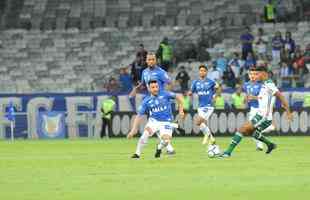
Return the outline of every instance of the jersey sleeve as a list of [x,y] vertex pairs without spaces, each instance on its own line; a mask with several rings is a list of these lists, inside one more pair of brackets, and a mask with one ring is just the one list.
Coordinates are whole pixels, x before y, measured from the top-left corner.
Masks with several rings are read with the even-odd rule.
[[276,92],[280,91],[279,90],[273,82],[267,82],[266,84],[266,88],[267,87],[270,92],[271,90],[271,92],[273,96]]
[[195,93],[196,91],[196,81],[193,81],[191,87],[191,92]]
[[165,91],[165,96],[169,99],[175,99],[176,97],[176,93],[167,91],[166,93]]
[[211,85],[214,90],[217,84],[214,80],[211,80]]
[[214,80],[210,80],[211,85],[211,89],[214,93],[215,92],[217,87],[218,87],[216,82]]
[[162,79],[163,83],[167,84],[171,83],[171,80],[167,72],[163,70],[162,69],[161,77],[161,81]]
[[145,99],[141,102],[143,103],[138,107],[137,114],[141,116],[141,115],[145,115],[147,112],[146,100]]

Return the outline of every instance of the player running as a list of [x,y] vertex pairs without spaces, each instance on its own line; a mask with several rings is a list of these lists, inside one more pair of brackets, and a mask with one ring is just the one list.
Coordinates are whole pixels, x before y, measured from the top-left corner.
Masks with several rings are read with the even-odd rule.
[[[257,72],[255,67],[249,69],[249,77],[250,81],[245,83],[243,88],[244,90],[247,94],[248,105],[250,109],[249,116],[249,120],[250,120],[254,117],[258,110],[258,95],[262,84],[261,83],[261,82],[256,80],[257,78]],[[256,142],[256,148],[258,151],[262,151],[263,149],[263,143],[258,140],[254,139]],[[271,125],[262,131],[262,133],[266,133],[275,130],[275,127],[273,123]],[[271,97],[274,99],[271,101],[275,101],[275,97]]]
[[171,103],[171,99],[176,99],[178,104],[179,112],[179,116],[184,117],[183,104],[183,99],[182,95],[178,95],[174,93],[165,91],[160,92],[159,85],[156,80],[150,80],[148,84],[150,95],[145,97],[141,105],[138,110],[136,118],[134,119],[133,126],[130,132],[128,133],[127,138],[130,139],[137,133],[138,127],[141,122],[143,118],[143,115],[147,114],[149,117],[148,121],[140,138],[138,142],[135,154],[133,154],[132,158],[140,158],[142,151],[143,147],[147,144],[149,137],[150,137],[157,132],[159,132],[159,137],[160,141],[156,149],[155,158],[159,158],[161,154],[161,150],[165,147],[171,142],[173,129],[172,122],[173,119]]
[[[258,110],[258,102],[257,97],[259,93],[261,87],[261,83],[258,81],[256,81],[257,75],[257,73],[255,67],[251,67],[248,73],[249,79],[249,81],[244,83],[243,85],[243,89],[247,96],[247,100],[249,109],[250,109],[248,117],[249,121],[250,120],[254,117]],[[262,151],[263,149],[263,144],[261,141],[254,139],[256,143],[256,148],[258,151]]]
[[268,78],[268,72],[267,67],[260,66],[256,69],[258,77],[258,80],[262,82],[261,88],[257,97],[258,101],[258,108],[257,112],[253,118],[249,121],[244,123],[242,127],[236,132],[232,139],[232,141],[228,148],[220,157],[226,158],[224,157],[230,157],[233,151],[237,145],[241,142],[243,135],[248,135],[252,134],[254,138],[266,144],[267,148],[266,154],[271,153],[277,146],[263,135],[262,132],[263,131],[272,124],[272,119],[273,107],[276,99],[272,97],[277,97],[280,101],[283,107],[287,113],[287,118],[290,122],[292,119],[292,114],[290,110],[288,102],[278,89],[271,79]]
[[[137,91],[141,86],[145,86],[148,90],[149,93],[149,89],[148,82],[151,80],[156,80],[158,84],[159,88],[159,92],[165,91],[165,87],[170,87],[172,83],[172,82],[166,71],[161,68],[157,65],[156,56],[154,53],[148,53],[146,58],[147,68],[143,70],[141,80],[141,82],[135,87],[133,89],[129,95],[130,99],[136,96]],[[173,146],[169,143],[166,148],[167,148],[167,153],[170,154],[174,154],[175,152]]]
[[210,138],[210,144],[215,144],[215,139],[212,134],[208,126],[207,125],[207,121],[213,112],[214,111],[213,102],[213,97],[215,93],[215,90],[218,86],[215,81],[212,80],[207,78],[208,68],[204,65],[200,65],[199,68],[199,79],[192,82],[191,90],[189,91],[188,95],[192,95],[193,93],[197,93],[199,102],[199,106],[197,111],[198,113],[198,117],[196,123],[200,128],[204,135],[203,144],[207,144],[207,143]]

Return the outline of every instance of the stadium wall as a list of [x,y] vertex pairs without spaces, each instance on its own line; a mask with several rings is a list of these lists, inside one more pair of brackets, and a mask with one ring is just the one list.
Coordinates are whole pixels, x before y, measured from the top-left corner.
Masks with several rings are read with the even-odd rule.
[[[44,138],[59,138],[59,135],[54,135],[46,130],[40,130],[46,128],[42,126],[42,117],[46,112],[46,123],[52,123],[49,127],[54,127],[53,130],[63,130],[61,138],[92,137],[98,139],[101,127],[101,118],[99,102],[108,97],[110,94],[102,93],[76,93],[56,94],[41,93],[43,94],[0,94],[0,138],[10,138],[10,122],[5,117],[10,100],[14,104],[16,117],[14,133],[15,137],[34,138],[42,138],[42,133],[48,134]],[[276,108],[274,115],[274,119],[276,126],[276,130],[271,134],[280,135],[310,135],[310,114],[309,109],[299,107],[294,110],[294,119],[292,123],[286,123],[285,115],[280,108]],[[117,137],[125,136],[128,132],[135,113],[135,109],[141,102],[144,95],[138,94],[135,100],[130,100],[127,94],[118,94],[116,111],[113,116],[113,132],[111,135]],[[212,132],[223,136],[232,134],[247,118],[247,110],[235,110],[227,109],[222,111],[217,110],[210,118],[209,123]],[[185,131],[185,133],[176,132],[176,136],[195,136],[200,135],[199,129],[193,122],[196,116],[194,111],[197,107],[197,97],[193,97],[193,111],[188,114],[181,126]],[[310,92],[310,90],[291,90],[286,92],[290,96],[294,93]],[[55,121],[51,120],[53,116],[57,116],[58,114],[62,116]],[[139,130],[142,131],[143,127],[142,125]],[[226,96],[230,94],[228,90]]]

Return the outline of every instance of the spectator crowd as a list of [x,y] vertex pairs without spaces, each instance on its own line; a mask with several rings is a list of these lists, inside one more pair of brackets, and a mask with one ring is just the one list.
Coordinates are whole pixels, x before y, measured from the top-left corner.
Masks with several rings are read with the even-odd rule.
[[[280,31],[275,32],[273,37],[269,38],[264,32],[263,28],[258,28],[257,33],[254,35],[248,26],[246,27],[243,34],[240,37],[240,44],[241,48],[239,52],[234,52],[229,55],[224,49],[218,52],[217,56],[206,62],[208,66],[208,78],[214,80],[223,86],[223,88],[235,88],[239,85],[248,80],[247,72],[249,68],[258,64],[265,64],[270,70],[270,75],[280,88],[310,87],[309,83],[310,57],[310,43],[305,49],[301,49],[300,45],[296,44],[290,31],[286,31],[283,37]],[[133,86],[138,84],[139,80],[141,79],[142,71],[147,67],[146,60],[147,51],[141,43],[137,49],[135,59],[129,66],[122,67],[119,72],[119,77],[111,77],[105,88],[107,92],[125,92],[129,93]],[[156,53],[160,66],[171,74],[175,74],[174,89],[177,91],[185,91],[189,89],[190,82],[193,78],[184,66],[176,67],[172,46],[169,42],[168,38],[164,38],[160,44]]]

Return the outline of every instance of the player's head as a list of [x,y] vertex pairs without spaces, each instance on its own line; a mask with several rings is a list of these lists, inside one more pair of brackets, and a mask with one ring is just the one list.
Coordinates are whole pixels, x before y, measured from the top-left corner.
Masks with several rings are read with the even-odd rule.
[[157,81],[155,80],[150,80],[148,83],[149,88],[148,86],[149,92],[153,95],[157,95],[159,91],[159,86]]
[[269,72],[267,67],[265,66],[259,66],[255,69],[257,70],[258,80],[261,81],[267,80],[269,76]]
[[206,65],[200,65],[199,68],[199,77],[201,78],[205,78],[207,76],[208,70]]
[[156,60],[156,55],[153,53],[148,53],[146,59],[147,66],[151,68],[155,67],[157,63]]
[[252,83],[253,82],[257,81],[257,77],[258,75],[257,74],[256,67],[251,67],[248,72],[249,79]]

